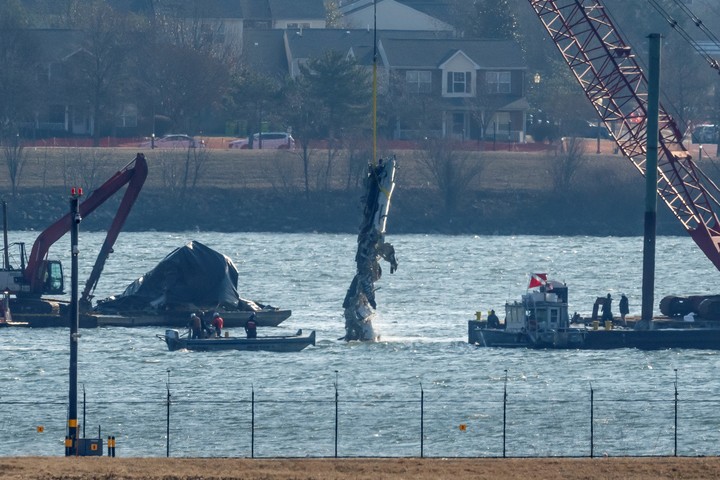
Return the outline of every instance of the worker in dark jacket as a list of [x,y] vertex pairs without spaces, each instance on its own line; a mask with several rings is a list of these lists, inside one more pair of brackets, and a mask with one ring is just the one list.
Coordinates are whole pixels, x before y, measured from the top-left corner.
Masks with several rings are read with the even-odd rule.
[[256,314],[253,312],[250,317],[245,326],[245,329],[248,339],[255,338],[257,337]]
[[611,295],[612,294],[608,293],[601,307],[602,317],[601,317],[603,321],[612,320],[613,318],[611,308],[612,300]]
[[622,293],[621,298],[619,304],[619,309],[621,318],[623,322],[623,324],[627,325],[626,318],[626,316],[629,312],[629,304],[627,296],[623,294]]
[[488,316],[487,321],[487,327],[491,329],[495,329],[500,328],[500,323],[499,319],[494,310],[491,310]]

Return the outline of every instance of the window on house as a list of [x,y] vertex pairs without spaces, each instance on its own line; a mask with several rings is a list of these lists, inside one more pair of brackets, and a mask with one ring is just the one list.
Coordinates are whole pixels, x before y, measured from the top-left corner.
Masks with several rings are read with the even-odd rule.
[[472,93],[471,72],[447,72],[447,93],[453,94],[461,94],[463,93],[468,94]]
[[66,110],[64,105],[50,105],[48,109],[48,122],[53,123],[63,124],[65,121],[65,114]]
[[121,127],[137,127],[137,109],[136,105],[132,104],[126,104],[122,106],[116,119],[116,126]]
[[426,71],[411,70],[406,72],[406,84],[410,93],[431,93],[432,89],[432,72]]
[[487,93],[511,93],[511,76],[510,72],[504,71],[487,71],[485,77],[486,79]]

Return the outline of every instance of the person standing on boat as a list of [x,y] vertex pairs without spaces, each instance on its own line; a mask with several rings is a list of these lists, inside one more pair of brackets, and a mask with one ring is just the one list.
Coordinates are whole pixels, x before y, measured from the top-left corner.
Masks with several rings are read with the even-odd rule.
[[191,334],[191,339],[198,339],[202,338],[202,321],[197,314],[193,313],[190,318],[189,326]]
[[612,299],[610,293],[608,293],[601,307],[602,317],[603,322],[608,320],[612,321],[613,317],[611,310]]
[[245,326],[245,329],[248,339],[255,338],[257,337],[256,315],[254,311],[250,316],[250,317]]
[[494,310],[490,310],[487,320],[487,327],[492,329],[496,329],[500,328],[500,324],[499,319]]
[[213,315],[212,325],[215,331],[215,336],[217,337],[221,337],[222,333],[222,329],[224,324],[223,318],[216,311]]
[[621,298],[619,304],[620,315],[623,323],[625,325],[627,325],[626,320],[626,316],[629,312],[629,304],[627,296],[623,294],[622,293]]

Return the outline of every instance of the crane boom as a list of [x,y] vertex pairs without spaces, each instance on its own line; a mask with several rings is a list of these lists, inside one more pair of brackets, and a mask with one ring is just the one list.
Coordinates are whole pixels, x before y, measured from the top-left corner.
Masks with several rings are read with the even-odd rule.
[[[98,280],[108,256],[132,207],[147,176],[147,163],[143,154],[138,153],[136,158],[116,173],[102,185],[93,191],[86,200],[81,203],[79,207],[80,216],[84,217],[94,211],[123,186],[129,184],[94,266],[83,293],[82,300],[87,301]],[[44,281],[43,275],[45,271],[43,267],[50,247],[70,230],[72,220],[69,212],[43,231],[37,238],[33,245],[29,259],[23,273],[24,279],[30,286],[30,294],[41,294]]]
[[[611,133],[619,149],[633,164],[644,176],[647,147],[647,104],[648,82],[630,47],[621,37],[600,0],[528,0],[602,121]],[[674,121],[661,104],[659,111],[658,194],[706,256],[720,270],[720,226],[716,212],[720,210],[718,187],[698,167],[682,143],[682,134]]]

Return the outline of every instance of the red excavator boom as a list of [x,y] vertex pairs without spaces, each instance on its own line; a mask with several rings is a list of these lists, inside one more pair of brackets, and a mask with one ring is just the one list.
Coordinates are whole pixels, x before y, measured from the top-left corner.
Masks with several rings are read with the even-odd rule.
[[[611,133],[620,150],[644,176],[647,147],[646,131],[647,123],[647,81],[629,46],[622,38],[599,0],[528,0],[603,122]],[[682,134],[672,118],[661,105],[659,114],[658,193],[707,257],[720,269],[720,229],[717,213],[720,209],[718,202],[718,188],[696,165],[682,143]]]
[[[102,185],[93,191],[79,206],[79,212],[82,217],[89,215],[127,183],[128,186],[104,242],[82,295],[81,302],[88,303],[91,297],[91,292],[96,286],[106,261],[119,234],[142,187],[147,176],[147,164],[143,154],[138,153],[135,159],[116,173]],[[29,259],[23,273],[24,279],[30,285],[29,294],[34,295],[41,295],[43,291],[45,270],[49,248],[70,230],[72,221],[70,212],[43,231],[37,238],[33,245]]]

